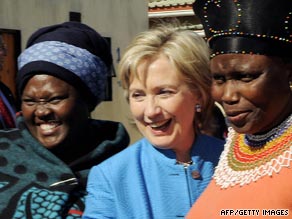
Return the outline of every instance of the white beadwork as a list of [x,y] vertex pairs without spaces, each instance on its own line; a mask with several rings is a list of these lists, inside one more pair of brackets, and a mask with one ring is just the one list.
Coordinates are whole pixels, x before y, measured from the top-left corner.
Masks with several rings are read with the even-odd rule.
[[290,146],[289,148],[276,158],[272,159],[268,162],[252,169],[241,171],[237,171],[232,169],[228,164],[228,154],[231,148],[232,142],[235,135],[235,131],[231,128],[229,128],[229,132],[228,137],[226,141],[225,148],[220,157],[219,163],[215,170],[214,177],[216,184],[222,188],[226,188],[237,185],[243,186],[256,181],[260,178],[267,175],[271,177],[273,173],[279,173],[283,167],[290,167],[292,159],[292,142],[289,142]]

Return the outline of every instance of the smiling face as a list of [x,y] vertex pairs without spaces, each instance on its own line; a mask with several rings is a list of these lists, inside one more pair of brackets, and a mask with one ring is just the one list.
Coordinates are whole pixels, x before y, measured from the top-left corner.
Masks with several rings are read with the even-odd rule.
[[143,135],[155,146],[159,148],[172,149],[177,152],[189,150],[193,142],[195,133],[193,125],[193,121],[195,116],[195,106],[198,101],[196,96],[190,90],[187,85],[182,79],[176,69],[165,56],[159,56],[158,58],[148,63],[144,61],[137,69],[138,77],[134,77],[129,86],[129,98],[130,108],[138,128]]
[[279,59],[261,55],[237,54],[224,54],[214,57],[211,61],[211,70],[213,77],[212,94],[215,100],[221,103],[227,114],[227,118],[232,126],[237,132],[242,133],[254,134],[268,131],[278,124],[292,112],[292,97],[289,85],[289,78],[291,81],[291,68],[289,68]]
[[52,148],[72,142],[80,136],[80,133],[86,125],[88,120],[88,109],[86,103],[82,101],[76,89],[67,83],[55,77],[47,75],[35,75],[29,80],[24,89],[21,97],[22,101],[21,107],[24,119],[27,126],[32,135],[47,148]]

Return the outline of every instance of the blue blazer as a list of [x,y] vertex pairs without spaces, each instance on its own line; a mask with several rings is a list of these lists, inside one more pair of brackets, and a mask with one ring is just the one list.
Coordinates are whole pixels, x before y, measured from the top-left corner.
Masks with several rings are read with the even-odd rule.
[[214,172],[214,168],[217,164],[223,147],[224,141],[204,135],[198,135],[194,143],[191,152],[193,163],[190,167],[186,167],[176,164],[175,154],[172,150],[160,149],[155,148],[144,138],[131,146],[91,169],[89,176],[87,187],[86,205],[83,219],[92,219],[115,218],[127,219],[131,218],[144,219],[184,218],[191,207],[209,183]]

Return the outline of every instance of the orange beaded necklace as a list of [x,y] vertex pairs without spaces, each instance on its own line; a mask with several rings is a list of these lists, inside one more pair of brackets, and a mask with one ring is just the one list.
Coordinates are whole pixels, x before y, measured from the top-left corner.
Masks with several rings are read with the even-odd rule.
[[266,175],[272,176],[274,172],[279,173],[282,167],[288,167],[291,165],[292,157],[292,113],[288,118],[277,127],[270,132],[262,136],[238,134],[231,128],[230,128],[224,151],[222,152],[219,163],[215,171],[214,178],[217,184],[224,188],[238,184],[241,186],[253,182]]

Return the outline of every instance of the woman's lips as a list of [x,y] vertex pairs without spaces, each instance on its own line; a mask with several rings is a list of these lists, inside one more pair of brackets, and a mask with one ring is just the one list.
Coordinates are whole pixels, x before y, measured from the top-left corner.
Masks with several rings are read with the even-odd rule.
[[245,112],[228,113],[226,113],[228,121],[235,125],[242,125],[244,122],[245,124],[246,118],[247,117],[249,113],[248,111],[243,111]]
[[57,127],[61,124],[57,122],[48,122],[50,123],[45,123],[39,124],[39,128],[40,132],[44,135],[49,135],[53,134],[56,128]]
[[162,121],[149,124],[150,129],[153,134],[158,135],[162,134],[167,130],[170,125],[172,120],[170,119],[168,120],[166,120]]
[[150,127],[154,129],[160,129],[168,124],[170,120],[164,120],[166,121],[162,121],[149,124]]

